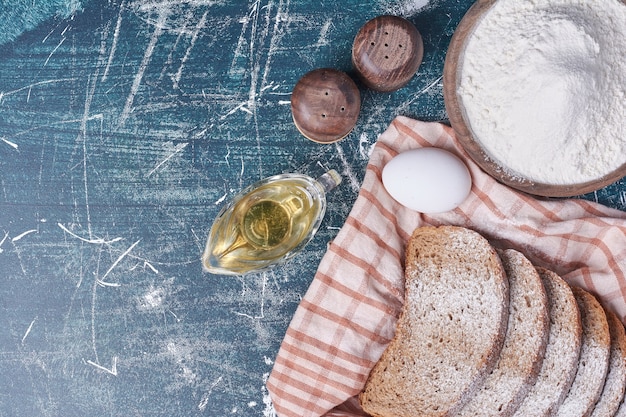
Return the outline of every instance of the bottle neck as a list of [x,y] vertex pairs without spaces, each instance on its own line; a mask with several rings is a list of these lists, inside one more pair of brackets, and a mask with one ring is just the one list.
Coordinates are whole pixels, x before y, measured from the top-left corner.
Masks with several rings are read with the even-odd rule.
[[336,187],[341,183],[342,179],[340,175],[333,169],[331,169],[317,179],[317,181],[323,188],[326,193],[330,191]]

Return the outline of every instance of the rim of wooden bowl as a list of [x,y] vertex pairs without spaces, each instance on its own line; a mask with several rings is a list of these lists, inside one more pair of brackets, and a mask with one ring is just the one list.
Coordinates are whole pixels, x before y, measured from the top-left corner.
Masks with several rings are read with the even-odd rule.
[[500,182],[506,185],[523,192],[544,197],[570,197],[592,192],[611,184],[626,176],[626,163],[615,170],[597,179],[583,183],[571,184],[549,184],[537,182],[522,176],[502,166],[490,157],[475,139],[467,121],[467,116],[457,92],[457,88],[460,78],[465,46],[468,38],[487,11],[494,5],[497,0],[477,0],[467,11],[454,32],[445,58],[443,74],[443,91],[445,108],[448,114],[450,123],[457,136],[458,140],[474,162],[490,175]]

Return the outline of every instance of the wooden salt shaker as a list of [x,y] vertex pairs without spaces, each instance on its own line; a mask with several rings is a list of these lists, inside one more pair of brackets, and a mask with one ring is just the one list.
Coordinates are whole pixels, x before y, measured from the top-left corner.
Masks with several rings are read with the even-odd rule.
[[344,72],[329,68],[322,68],[311,71],[303,76],[294,87],[291,97],[291,106],[293,119],[296,126],[301,133],[310,140],[320,143],[330,143],[340,140],[350,133],[356,124],[360,110],[360,93],[354,81]]
[[398,89],[406,85],[417,71],[423,58],[423,41],[419,32],[411,22],[399,16],[383,15],[370,20],[360,29],[355,38],[352,49],[352,63],[357,73],[364,83],[371,89],[382,92],[390,92]]

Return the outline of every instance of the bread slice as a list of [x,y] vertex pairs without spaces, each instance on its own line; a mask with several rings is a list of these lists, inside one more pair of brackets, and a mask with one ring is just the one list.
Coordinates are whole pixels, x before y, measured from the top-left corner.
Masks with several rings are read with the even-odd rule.
[[499,253],[509,281],[510,299],[508,326],[503,349],[496,367],[470,401],[458,414],[459,417],[475,416],[479,417],[498,416],[507,417],[513,414],[537,378],[541,367],[548,339],[550,327],[548,302],[545,289],[537,271],[531,262],[522,253],[509,249]]
[[626,387],[626,336],[624,326],[616,315],[609,310],[605,310],[609,326],[611,338],[611,351],[610,355],[609,368],[603,390],[599,400],[596,404],[591,415],[593,417],[603,417],[612,416],[616,413],[624,394]]
[[404,302],[394,337],[372,370],[360,396],[361,407],[373,417],[436,417],[451,416],[461,408],[472,393],[494,367],[502,347],[508,321],[508,282],[498,255],[485,238],[472,230],[451,226],[422,227],[415,230],[408,243],[406,253]]
[[582,328],[582,342],[576,377],[564,401],[557,411],[556,416],[561,417],[577,416],[588,417],[599,398],[603,388],[609,364],[610,346],[610,336],[608,324],[604,309],[595,297],[590,293],[578,287],[571,287],[577,302],[581,316]]
[[547,293],[550,304],[550,331],[548,343],[539,376],[537,380],[514,415],[520,417],[548,416],[555,412],[563,401],[575,377],[581,345],[582,332],[580,315],[574,295],[568,284],[555,273],[544,268],[537,268]]

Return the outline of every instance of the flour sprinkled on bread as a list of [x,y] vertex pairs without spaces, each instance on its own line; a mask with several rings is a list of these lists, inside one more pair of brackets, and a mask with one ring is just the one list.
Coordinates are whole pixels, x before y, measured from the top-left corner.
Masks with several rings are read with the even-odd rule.
[[378,417],[451,416],[466,403],[470,395],[494,367],[503,344],[508,318],[508,283],[500,259],[486,239],[471,230],[450,226],[418,228],[412,235],[406,250],[405,283],[405,303],[397,324],[395,336],[372,371],[360,398],[362,406],[370,415]]
[[611,351],[610,355],[609,368],[601,396],[594,408],[591,417],[599,417],[612,416],[616,413],[624,394],[626,387],[626,333],[623,325],[617,316],[609,310],[605,310],[609,327],[611,339]]
[[572,385],[563,403],[556,414],[557,417],[581,416],[589,416],[602,391],[609,363],[610,345],[610,336],[608,324],[604,310],[600,304],[592,294],[578,287],[571,287],[577,302],[581,316],[582,328],[582,342],[580,355],[578,361],[577,373]]
[[484,237],[469,229],[451,226],[417,228],[407,243],[406,253],[404,305],[397,323],[394,337],[372,370],[359,397],[363,410],[374,417],[552,417],[626,417],[626,333],[623,323],[586,290],[568,285],[558,274],[546,268],[534,266],[522,253],[511,249],[494,249]]
[[562,403],[576,375],[577,363],[582,342],[582,326],[576,301],[571,289],[562,278],[553,272],[543,268],[537,268],[546,289],[550,303],[550,334],[548,344],[540,373],[537,381],[517,411],[514,415],[519,417],[542,416],[552,415]]
[[470,401],[457,416],[466,417],[511,416],[537,379],[546,347],[550,330],[548,300],[545,289],[537,271],[530,261],[519,252],[510,249],[499,253],[509,280],[510,296],[510,309],[505,343],[496,367]]

